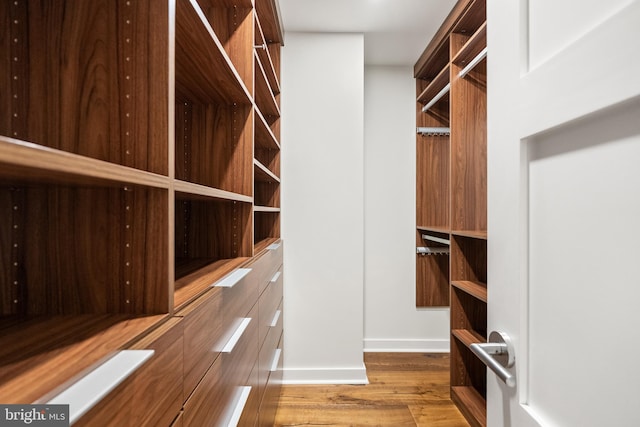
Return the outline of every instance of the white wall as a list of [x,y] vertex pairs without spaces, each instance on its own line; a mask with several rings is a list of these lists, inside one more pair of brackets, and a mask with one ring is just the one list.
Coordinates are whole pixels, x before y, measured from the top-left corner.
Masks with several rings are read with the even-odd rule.
[[364,259],[363,170],[364,50],[362,34],[328,34],[288,33],[282,53],[282,204],[282,235],[284,239],[284,275],[285,381],[291,383],[299,382],[366,383],[366,373],[363,362],[363,265]]
[[404,351],[449,352],[449,308],[427,309],[416,309],[415,304],[415,142],[415,84],[412,67],[366,66],[365,71],[365,133],[364,156],[365,210],[365,255],[364,346],[366,351]]

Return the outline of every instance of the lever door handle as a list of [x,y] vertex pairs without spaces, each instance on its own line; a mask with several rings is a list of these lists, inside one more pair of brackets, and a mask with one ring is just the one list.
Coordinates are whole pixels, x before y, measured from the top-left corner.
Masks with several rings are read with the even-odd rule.
[[507,334],[503,332],[492,331],[489,337],[489,342],[485,343],[475,343],[470,346],[471,351],[505,383],[509,387],[515,387],[516,383],[516,378],[506,368],[512,367],[515,361],[515,354],[511,340]]

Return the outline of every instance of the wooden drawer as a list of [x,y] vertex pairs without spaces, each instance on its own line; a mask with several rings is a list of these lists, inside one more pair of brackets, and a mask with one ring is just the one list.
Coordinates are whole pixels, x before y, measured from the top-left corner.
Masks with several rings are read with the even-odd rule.
[[247,385],[251,387],[248,398],[243,408],[241,416],[238,423],[238,426],[243,427],[254,427],[258,420],[258,413],[261,401],[261,396],[259,392],[258,381],[258,364],[256,359],[254,367],[250,375]]
[[177,315],[183,317],[184,337],[184,385],[183,402],[187,399],[218,355],[221,347],[224,333],[222,315],[222,303],[223,289],[214,287],[196,301],[180,311]]
[[171,427],[182,427],[184,426],[183,419],[183,413],[182,410],[171,425]]
[[[283,297],[283,283],[282,268],[280,268],[272,277],[268,283],[268,285],[259,298],[259,344],[261,347],[273,323],[277,323],[277,317],[282,315],[282,311],[279,307]],[[280,309],[280,313],[276,312]]]
[[130,350],[154,350],[153,356],[130,376],[76,422],[74,426],[170,426],[182,407],[183,372],[183,331],[181,319],[172,318],[150,334],[131,346]]
[[279,269],[283,262],[283,247],[282,240],[280,240],[267,247],[264,251],[259,254],[257,258],[252,264],[258,273],[256,276],[259,284],[259,293],[262,293],[277,270]]
[[[278,353],[278,344],[282,335],[283,329],[283,316],[281,315],[276,319],[277,321],[269,329],[265,341],[260,350],[258,363],[259,367],[258,385],[260,390],[260,395],[262,396],[264,392],[264,388],[271,372],[272,372],[274,361],[277,361]],[[282,313],[282,303],[278,306],[278,310]]]
[[281,336],[277,347],[280,351],[276,369],[270,372],[260,407],[259,414],[258,426],[263,427],[273,427],[279,401],[282,383],[283,369],[283,358],[284,354],[282,353],[284,336]]
[[258,356],[257,341],[257,303],[245,319],[252,319],[247,322],[241,322],[238,329],[232,334],[230,339],[222,348],[222,352],[204,376],[184,405],[184,427],[191,426],[195,427],[225,425],[233,413],[244,387],[251,383],[250,377]]
[[222,314],[224,335],[222,341],[225,342],[229,339],[241,319],[247,317],[247,314],[258,300],[258,276],[261,274],[251,265],[247,265],[246,267],[234,270],[231,274],[216,284],[215,287],[222,291]]

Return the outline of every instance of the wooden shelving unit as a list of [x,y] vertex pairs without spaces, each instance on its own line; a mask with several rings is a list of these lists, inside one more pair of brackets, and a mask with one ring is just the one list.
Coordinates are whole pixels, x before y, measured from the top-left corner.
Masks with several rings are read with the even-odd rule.
[[[216,332],[222,340],[238,319],[262,309],[264,317],[282,301],[281,285],[267,286],[283,263],[280,236],[280,47],[283,41],[277,0],[176,0],[175,4],[150,0],[96,2],[75,0],[49,2],[23,0],[0,3],[1,47],[6,53],[0,61],[0,231],[0,401],[7,403],[46,402],[123,350],[153,349],[154,356],[77,420],[77,424],[170,426],[175,419],[200,426],[191,394],[228,397],[218,399],[218,405],[235,404],[229,391],[237,385],[255,386],[243,415],[247,425],[259,419],[267,426],[278,392],[278,374],[266,368],[281,340],[282,325],[271,328],[249,328],[239,347],[247,350],[223,356],[210,341]],[[224,365],[226,390],[194,388],[204,377],[211,378]],[[188,371],[189,391],[182,387],[195,341],[207,355],[197,359],[198,369]],[[215,285],[237,279],[233,292]],[[215,328],[203,338],[195,332]]]
[[487,228],[486,163],[487,159],[486,116],[486,0],[459,0],[415,65],[417,126],[417,247],[447,245],[450,255],[417,255],[416,300],[419,306],[450,306],[451,320],[451,397],[472,426],[486,426],[486,367],[470,350],[471,343],[485,342],[487,338]]

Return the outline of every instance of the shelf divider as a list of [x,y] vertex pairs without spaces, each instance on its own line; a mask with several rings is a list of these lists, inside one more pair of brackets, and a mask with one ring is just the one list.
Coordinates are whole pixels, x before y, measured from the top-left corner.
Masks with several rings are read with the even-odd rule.
[[451,282],[451,285],[476,298],[485,303],[487,302],[487,288],[485,284],[479,282],[471,281],[455,281],[455,280]]

